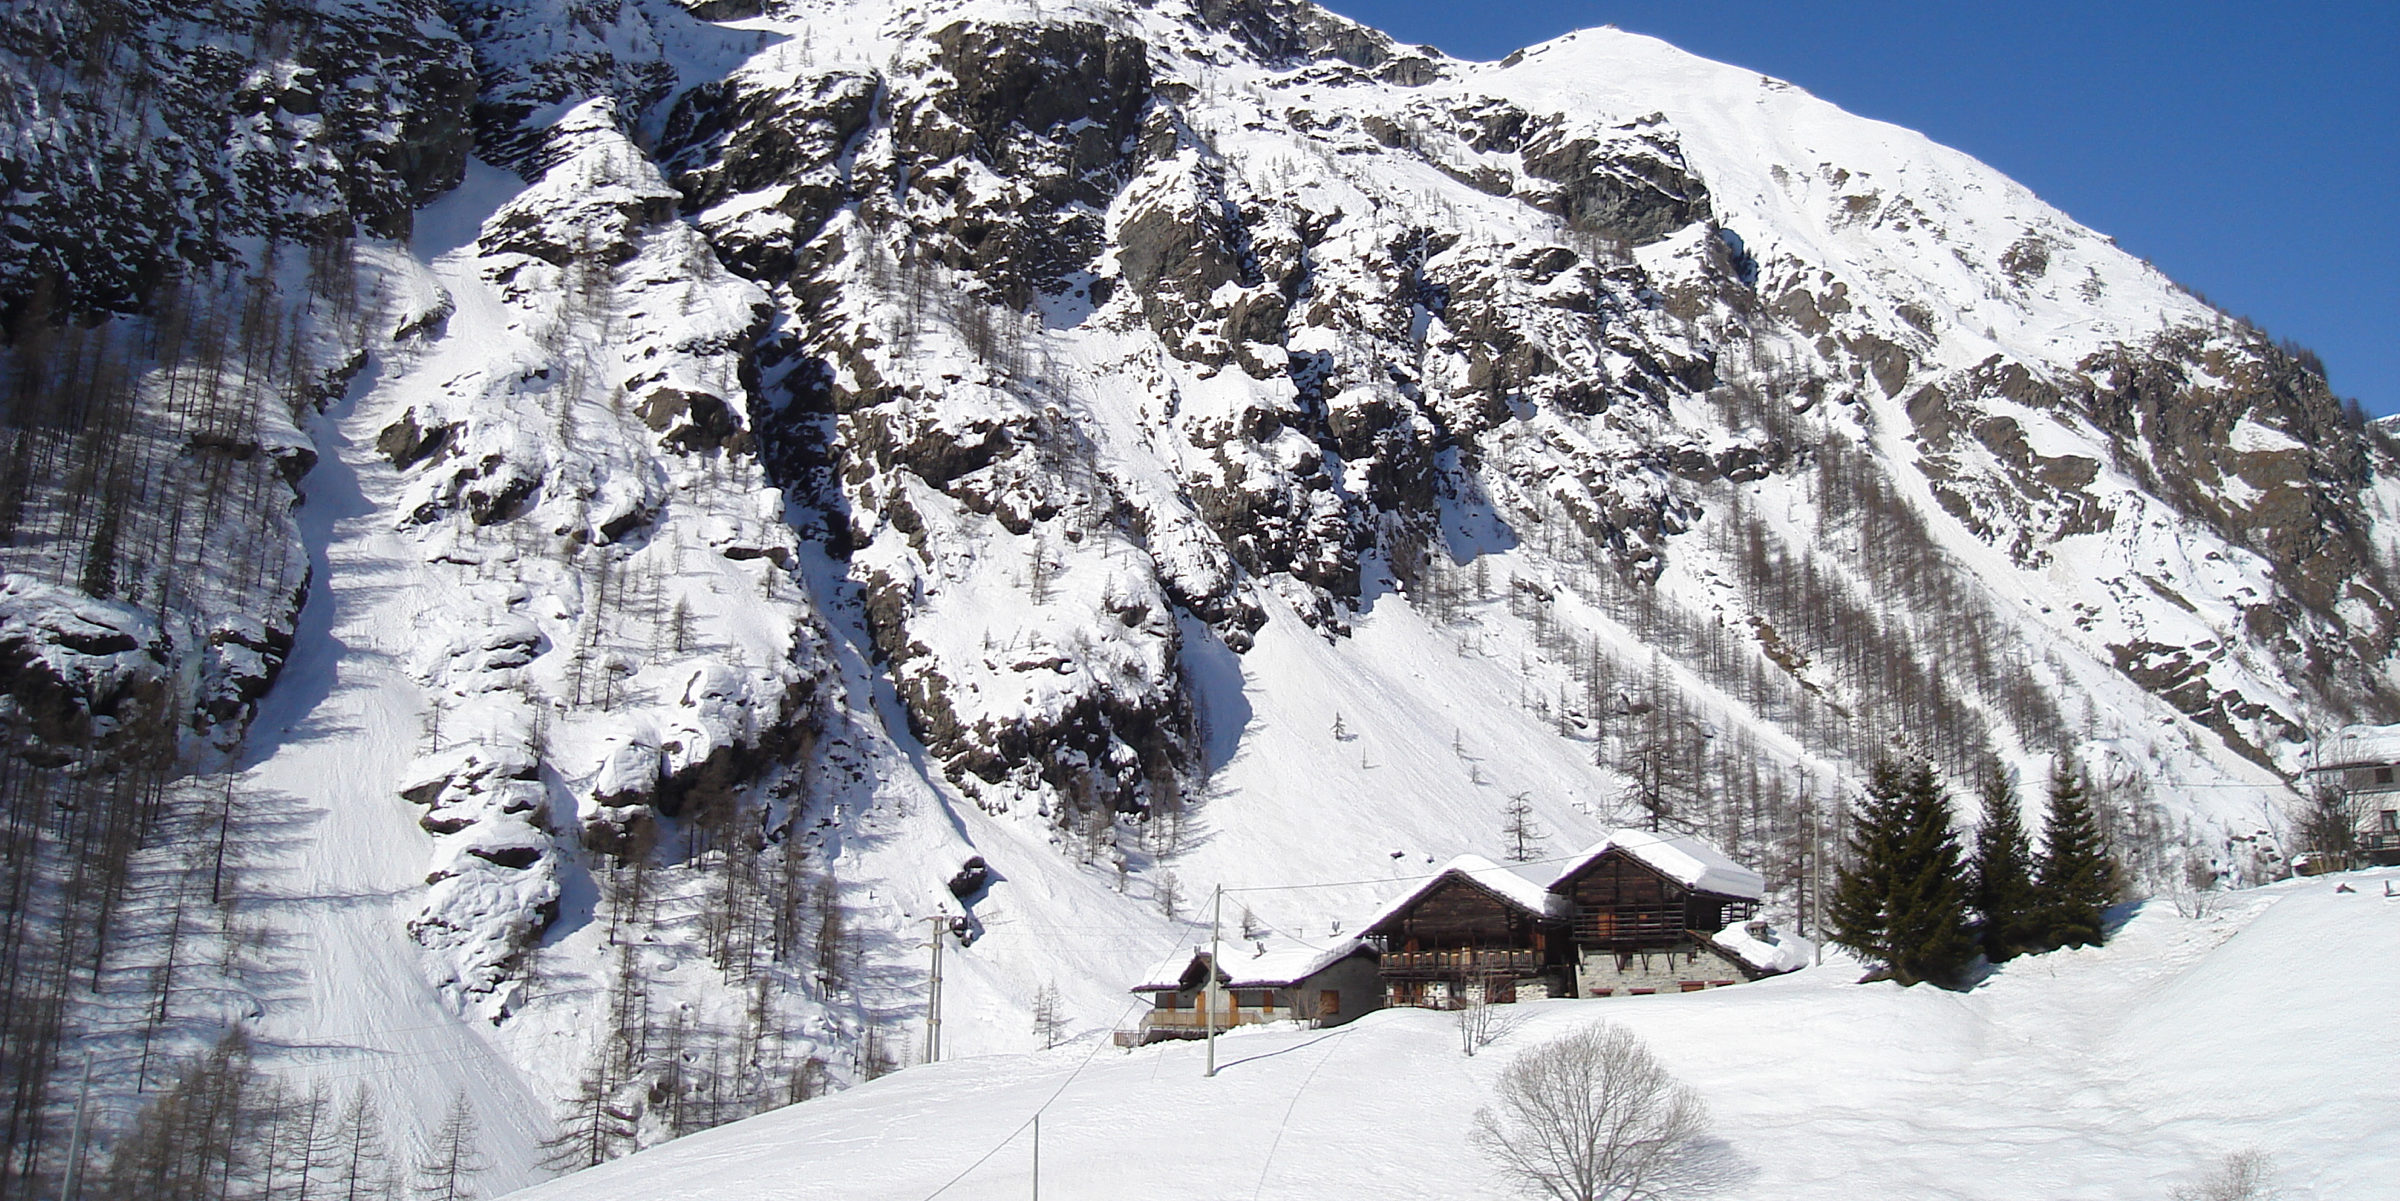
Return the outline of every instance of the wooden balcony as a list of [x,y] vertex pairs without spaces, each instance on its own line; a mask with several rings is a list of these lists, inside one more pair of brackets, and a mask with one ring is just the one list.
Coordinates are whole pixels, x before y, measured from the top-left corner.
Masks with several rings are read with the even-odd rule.
[[1682,907],[1678,905],[1670,908],[1642,909],[1620,909],[1613,911],[1587,910],[1576,915],[1571,937],[1578,947],[1623,950],[1670,947],[1688,941],[1687,925]]
[[[1272,1006],[1250,1007],[1219,1008],[1216,1026],[1220,1031],[1235,1026],[1290,1020],[1296,1016],[1289,1008]],[[1153,1010],[1142,1019],[1142,1025],[1148,1028],[1206,1030],[1208,1023],[1205,1013],[1198,1009],[1177,1009],[1173,1010]]]
[[1426,951],[1386,951],[1380,960],[1380,973],[1387,978],[1465,978],[1481,974],[1506,975],[1525,975],[1539,972],[1544,967],[1541,952],[1530,949],[1475,949],[1458,948]]
[[[1155,1009],[1144,1015],[1136,1027],[1114,1031],[1114,1043],[1120,1046],[1139,1046],[1162,1040],[1204,1038],[1209,1028],[1206,1012],[1198,1008]],[[1221,1033],[1239,1026],[1294,1020],[1315,1021],[1314,1017],[1280,1006],[1219,1007],[1215,1029]]]

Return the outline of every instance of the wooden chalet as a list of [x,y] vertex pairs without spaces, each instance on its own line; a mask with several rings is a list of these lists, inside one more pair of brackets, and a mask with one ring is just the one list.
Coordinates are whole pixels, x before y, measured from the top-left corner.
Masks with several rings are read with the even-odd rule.
[[1759,938],[1728,939],[1719,936],[1754,917],[1763,891],[1763,878],[1698,838],[1619,830],[1564,866],[1550,888],[1569,908],[1573,992],[1577,996],[1637,995],[1665,991],[1686,991],[1756,979],[1780,969],[1774,955],[1760,956],[1752,946]]
[[1537,877],[1471,854],[1454,860],[1421,887],[1389,904],[1366,923],[1359,935],[1381,951],[1380,971],[1388,1004],[1447,1008],[1479,996],[1491,1001],[1687,991],[1751,980],[1805,963],[1802,945],[1751,921],[1763,892],[1763,878],[1699,839],[1621,830],[1567,862],[1554,876]]
[[[1227,943],[1223,967],[1217,974],[1215,1030],[1280,1021],[1297,1021],[1318,1026],[1336,1026],[1382,1006],[1382,988],[1376,971],[1377,950],[1354,938],[1326,950],[1302,947],[1269,949],[1263,944]],[[1134,1029],[1117,1031],[1116,1042],[1130,1046],[1168,1039],[1203,1037],[1210,1027],[1208,1008],[1209,951],[1203,947],[1163,965],[1160,972],[1131,990],[1149,997],[1153,1005]]]
[[1462,854],[1415,891],[1389,904],[1362,928],[1359,935],[1381,950],[1380,969],[1388,1005],[1450,1008],[1478,995],[1494,1001],[1549,997],[1566,977],[1566,900],[1550,892],[1542,882],[1479,856]]

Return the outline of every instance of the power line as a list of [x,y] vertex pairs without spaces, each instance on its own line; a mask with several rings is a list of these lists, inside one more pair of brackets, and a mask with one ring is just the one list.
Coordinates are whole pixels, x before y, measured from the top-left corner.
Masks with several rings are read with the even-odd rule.
[[[1095,1039],[1093,1047],[1076,1067],[1027,1119],[956,1175],[926,1196],[925,1201],[933,1201],[965,1178],[1038,1121],[1039,1116],[1051,1106],[1080,1075],[1102,1047],[1110,1042],[1104,1030],[1101,1037]],[[1138,999],[1121,1010],[1111,1029],[1123,1022],[1142,1001]]]
[[[1446,867],[1439,870],[1418,874],[1367,879],[1299,884],[1224,887],[1226,893],[1274,891],[1288,891],[1394,883],[1407,883],[1437,878],[1453,870],[1462,870]],[[1560,864],[1580,861],[1588,856],[1580,851],[1573,854],[1494,865],[1504,870],[1520,867],[1529,867]]]
[[1326,1053],[1302,1080],[1295,1090],[1267,1151],[1253,1195],[1253,1201],[1263,1195],[1263,1189],[1284,1134],[1289,1128],[1291,1117],[1301,1097],[1313,1082],[1315,1077],[1339,1050],[1341,1039],[1357,1027],[1354,1022],[1345,1026],[1334,1035]]

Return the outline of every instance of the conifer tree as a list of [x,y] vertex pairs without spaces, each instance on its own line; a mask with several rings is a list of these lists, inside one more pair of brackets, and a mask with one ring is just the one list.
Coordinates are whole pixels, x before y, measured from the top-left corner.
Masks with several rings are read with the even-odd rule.
[[1996,767],[1985,778],[1981,796],[1984,818],[1978,830],[1973,868],[1974,907],[1980,917],[1980,942],[1987,959],[1995,964],[2041,948],[2040,898],[2035,886],[2033,858],[2017,805],[2007,780]]
[[1968,884],[1953,831],[1951,805],[1930,764],[1922,759],[1903,765],[1882,759],[1871,768],[1866,800],[1860,807],[1848,842],[1854,864],[1842,869],[1828,918],[1832,940],[1883,966],[1879,974],[1908,986],[1922,982],[1955,985],[1976,951],[1967,916]]
[[2117,899],[2121,881],[2118,867],[2107,848],[2081,772],[2063,756],[2054,767],[2045,822],[2044,845],[2037,881],[2042,941],[2047,946],[2072,947],[2101,944],[2105,939],[2102,911]]

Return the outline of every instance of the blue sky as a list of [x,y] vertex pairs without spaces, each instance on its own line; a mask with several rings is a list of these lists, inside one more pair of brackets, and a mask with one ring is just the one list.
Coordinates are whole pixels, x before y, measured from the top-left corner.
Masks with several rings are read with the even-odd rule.
[[2111,0],[2106,2],[1908,3],[1859,0],[1568,0],[1486,5],[1406,0],[1326,0],[1327,6],[1411,42],[1428,42],[1458,56],[1489,59],[1576,28],[1612,24],[1793,82],[1851,111],[1920,130],[1990,163],[2226,309],[2322,354],[2333,389],[2379,414],[2400,413],[2400,273],[2391,261],[2400,223],[2400,3],[2391,0],[2285,4]]

